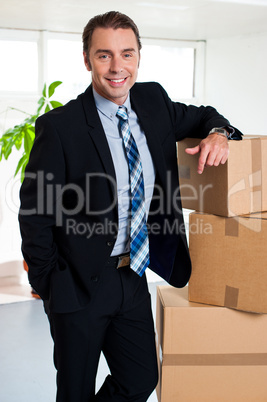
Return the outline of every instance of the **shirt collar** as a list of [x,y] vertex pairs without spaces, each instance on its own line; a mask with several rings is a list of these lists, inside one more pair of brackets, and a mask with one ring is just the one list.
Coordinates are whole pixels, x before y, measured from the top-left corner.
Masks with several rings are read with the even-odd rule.
[[[94,88],[93,89],[93,94],[96,106],[99,112],[100,112],[105,115],[105,116],[111,120],[115,117],[119,106],[115,103],[103,97],[96,92]],[[126,100],[123,105],[127,108],[127,112],[129,116],[131,109],[130,96],[128,95]]]

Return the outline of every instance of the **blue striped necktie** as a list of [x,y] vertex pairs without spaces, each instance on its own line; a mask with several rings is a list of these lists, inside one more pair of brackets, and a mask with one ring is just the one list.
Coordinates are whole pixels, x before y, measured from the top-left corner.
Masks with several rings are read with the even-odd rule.
[[141,159],[138,150],[136,143],[131,133],[128,121],[127,109],[123,106],[120,106],[116,115],[119,117],[119,126],[128,160],[130,178],[131,198],[131,217],[130,240],[130,268],[134,270],[141,277],[149,264],[149,247],[146,220],[145,202],[144,183]]

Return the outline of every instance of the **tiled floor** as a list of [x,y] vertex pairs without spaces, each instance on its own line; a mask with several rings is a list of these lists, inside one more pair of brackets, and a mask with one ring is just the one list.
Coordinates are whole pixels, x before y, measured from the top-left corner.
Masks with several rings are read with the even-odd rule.
[[[50,335],[48,322],[43,310],[42,301],[32,298],[30,286],[26,284],[24,279],[19,281],[19,285],[13,278],[6,279],[0,278],[0,320],[1,324],[0,337],[0,377],[1,381],[0,392],[0,402],[55,402],[55,372],[52,361],[53,357],[53,345]],[[107,366],[103,357],[101,357],[97,380],[97,388],[101,385],[108,372]],[[150,282],[149,286],[152,297],[152,307],[155,315],[156,295],[156,285],[165,283]],[[155,391],[147,402],[158,402]]]

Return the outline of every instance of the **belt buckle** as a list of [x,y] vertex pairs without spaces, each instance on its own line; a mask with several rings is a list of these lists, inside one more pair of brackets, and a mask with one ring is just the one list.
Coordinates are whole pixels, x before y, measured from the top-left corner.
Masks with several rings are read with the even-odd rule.
[[128,255],[119,256],[118,259],[117,267],[116,268],[118,269],[122,267],[130,265],[130,254],[126,254]]

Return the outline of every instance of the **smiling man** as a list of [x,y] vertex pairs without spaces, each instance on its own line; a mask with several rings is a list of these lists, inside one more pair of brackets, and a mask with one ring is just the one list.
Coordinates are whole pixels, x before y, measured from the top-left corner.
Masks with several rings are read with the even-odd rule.
[[[21,190],[21,207],[19,216],[22,238],[22,251],[29,268],[29,281],[43,300],[49,318],[54,344],[55,365],[57,370],[57,402],[120,402],[124,401],[145,402],[157,384],[158,375],[153,318],[145,271],[149,267],[172,285],[180,288],[187,284],[192,270],[184,228],[177,169],[176,142],[186,137],[200,137],[200,146],[186,151],[190,154],[199,153],[199,174],[208,165],[219,165],[228,159],[228,138],[241,139],[241,133],[212,107],[198,107],[172,102],[162,87],[156,83],[136,83],[140,57],[141,44],[138,29],[130,18],[118,12],[109,12],[90,19],[83,32],[84,63],[91,73],[92,83],[84,93],[64,106],[41,116],[36,123],[36,137]],[[95,380],[101,350],[107,361],[110,372],[99,391],[95,393]],[[38,201],[43,194],[43,203]]]
[[125,29],[119,28],[115,30],[112,28],[96,28],[92,34],[91,45],[89,52],[84,52],[84,59],[87,70],[92,72],[92,85],[99,95],[119,105],[123,104],[127,98],[130,88],[136,83],[140,57],[140,53],[136,37],[132,29]]

